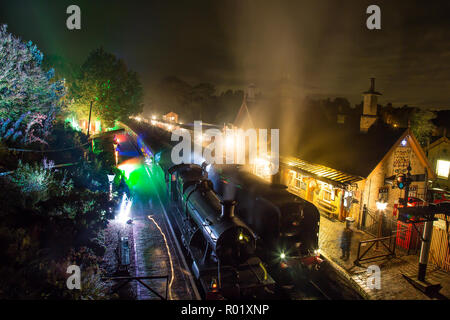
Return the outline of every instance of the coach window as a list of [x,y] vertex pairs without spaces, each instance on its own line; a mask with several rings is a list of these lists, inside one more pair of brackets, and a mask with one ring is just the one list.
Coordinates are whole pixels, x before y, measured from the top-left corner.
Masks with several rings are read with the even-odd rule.
[[323,184],[322,191],[323,189],[323,198],[321,198],[325,201],[330,202],[335,200],[335,196],[334,191],[332,186],[328,184]]

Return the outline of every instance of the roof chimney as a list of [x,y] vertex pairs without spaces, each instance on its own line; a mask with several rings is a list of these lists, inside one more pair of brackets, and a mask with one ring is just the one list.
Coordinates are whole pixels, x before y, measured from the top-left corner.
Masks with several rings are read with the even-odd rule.
[[235,206],[237,202],[234,200],[225,200],[220,202],[222,206],[221,219],[231,218],[235,216],[234,215]]
[[381,95],[381,93],[375,91],[375,78],[370,78],[371,82],[371,85],[369,90],[363,93],[364,98],[363,103],[363,113],[360,120],[360,131],[366,133],[369,129],[375,122],[377,119],[377,96]]

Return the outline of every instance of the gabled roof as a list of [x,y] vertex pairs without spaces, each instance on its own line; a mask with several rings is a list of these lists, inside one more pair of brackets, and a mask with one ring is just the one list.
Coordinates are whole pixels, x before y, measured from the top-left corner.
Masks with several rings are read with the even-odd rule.
[[444,137],[441,137],[436,140],[427,147],[424,149],[428,150],[432,149],[437,146],[443,143],[450,143],[450,141],[446,136],[442,136]]
[[428,173],[430,178],[434,175],[423,150],[417,140],[409,129],[394,128],[378,120],[374,124],[365,134],[353,129],[333,127],[328,128],[324,126],[320,131],[313,133],[309,136],[310,141],[305,141],[297,153],[298,158],[308,162],[322,165],[339,171],[346,172],[355,176],[368,177],[371,173],[380,163],[385,158],[395,149],[405,136],[411,136],[411,146],[420,159],[423,165],[428,168]]
[[343,127],[335,126],[324,126],[315,130],[308,135],[301,144],[296,155],[300,158],[306,161],[323,165],[343,172],[347,172],[357,176],[367,177],[402,134],[404,129],[393,128],[380,121],[376,121],[369,129],[367,133],[361,133],[358,128],[347,126]]
[[371,172],[368,176],[373,172],[380,166],[382,165],[383,160],[387,159],[391,155],[401,142],[401,141],[407,137],[409,138],[409,144],[421,163],[427,170],[428,179],[435,179],[436,176],[431,166],[423,149],[411,130],[408,127],[392,146],[389,150],[380,161],[377,165]]
[[243,129],[254,128],[254,125],[247,105],[246,100],[247,100],[245,95],[241,106],[235,119],[233,124],[237,127]]

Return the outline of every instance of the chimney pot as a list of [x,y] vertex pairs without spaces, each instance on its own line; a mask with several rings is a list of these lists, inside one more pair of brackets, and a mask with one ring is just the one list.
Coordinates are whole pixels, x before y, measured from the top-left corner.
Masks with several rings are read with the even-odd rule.
[[371,86],[370,91],[373,91],[371,92],[375,91],[375,78],[371,78]]
[[235,206],[237,202],[234,200],[225,200],[220,202],[222,206],[221,219],[234,217],[234,214]]

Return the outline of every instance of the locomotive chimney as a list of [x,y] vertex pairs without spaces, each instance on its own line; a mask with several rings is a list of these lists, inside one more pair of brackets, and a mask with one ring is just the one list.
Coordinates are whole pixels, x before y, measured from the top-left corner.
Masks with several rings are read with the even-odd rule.
[[281,174],[279,169],[278,172],[271,176],[271,184],[273,185],[277,185],[281,184]]
[[222,206],[221,219],[234,217],[234,214],[235,206],[237,202],[234,200],[225,200],[220,202]]

